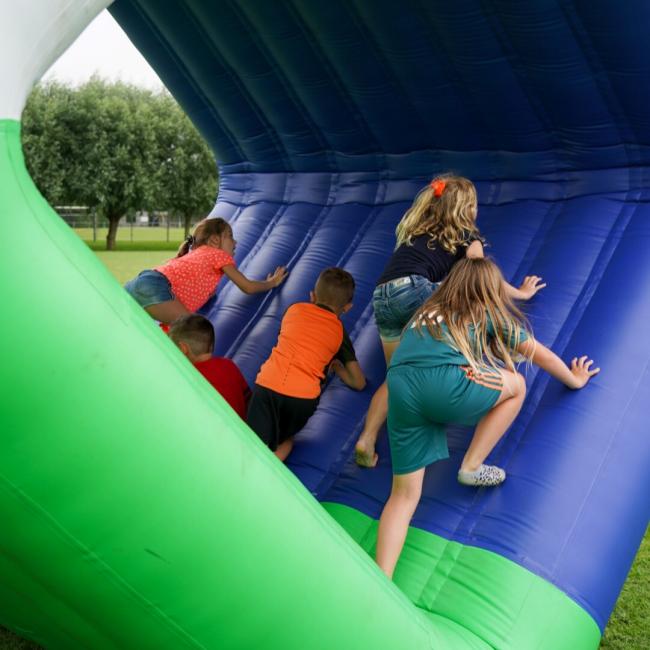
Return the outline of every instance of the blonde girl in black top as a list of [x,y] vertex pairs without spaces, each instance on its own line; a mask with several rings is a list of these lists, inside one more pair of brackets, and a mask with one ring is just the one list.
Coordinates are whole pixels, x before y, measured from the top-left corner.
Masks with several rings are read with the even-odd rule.
[[[476,188],[470,180],[459,176],[443,175],[436,177],[420,191],[396,228],[396,247],[377,283],[373,296],[373,308],[387,367],[399,342],[403,329],[415,312],[447,275],[456,262],[466,257],[472,258],[483,257],[483,242],[476,222],[478,206]],[[387,416],[388,402],[387,388],[385,381],[374,394],[363,429],[355,448],[356,463],[365,467],[374,467],[379,459],[375,451],[377,435]],[[527,276],[518,289],[506,283],[506,293],[511,299],[527,300],[545,286],[538,276]]]

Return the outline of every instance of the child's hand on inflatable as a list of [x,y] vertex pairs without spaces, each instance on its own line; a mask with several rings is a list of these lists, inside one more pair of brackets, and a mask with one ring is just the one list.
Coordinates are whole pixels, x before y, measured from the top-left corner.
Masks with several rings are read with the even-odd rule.
[[285,267],[279,265],[272,274],[268,274],[266,280],[272,283],[273,287],[277,287],[287,278],[288,272]]
[[545,282],[544,284],[541,277],[532,275],[534,276],[526,276],[519,289],[523,299],[528,300],[534,296],[539,291],[547,286]]
[[588,382],[590,378],[600,372],[600,368],[591,369],[591,367],[594,362],[586,356],[583,356],[579,358],[574,358],[571,363],[570,369],[576,383],[571,388],[579,389],[585,386]]
[[331,374],[336,374],[338,375],[341,370],[343,370],[344,366],[342,362],[338,359],[333,359],[335,360],[332,360],[329,366],[328,372],[331,376]]

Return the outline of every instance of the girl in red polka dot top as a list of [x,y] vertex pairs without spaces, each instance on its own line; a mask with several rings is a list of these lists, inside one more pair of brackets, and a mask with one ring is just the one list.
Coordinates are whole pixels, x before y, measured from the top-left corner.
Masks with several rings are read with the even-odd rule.
[[237,270],[233,256],[236,245],[230,225],[222,218],[208,218],[197,224],[193,236],[187,238],[179,249],[177,257],[152,270],[145,270],[126,284],[125,288],[152,317],[162,323],[168,324],[180,317],[194,312],[204,305],[213,293],[224,274],[239,288],[248,294],[266,291],[278,286],[283,282],[287,274],[286,267],[279,267],[263,281],[251,280]]

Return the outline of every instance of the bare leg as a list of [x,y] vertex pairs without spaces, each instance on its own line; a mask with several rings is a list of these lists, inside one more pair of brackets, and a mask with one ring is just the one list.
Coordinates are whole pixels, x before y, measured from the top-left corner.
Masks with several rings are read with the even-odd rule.
[[500,396],[495,405],[479,422],[461,465],[461,472],[473,472],[477,470],[515,419],[521,408],[526,392],[526,385],[523,376],[518,373],[507,371],[501,371],[503,379],[503,388]]
[[277,448],[274,453],[280,460],[284,462],[290,453],[292,449],[293,445],[293,438],[289,438],[282,442]]
[[423,468],[411,473],[400,475],[394,475],[391,494],[383,510],[379,524],[376,553],[376,559],[377,563],[387,576],[392,579],[394,569],[402,550],[410,522],[420,499],[425,469]]
[[375,450],[375,445],[379,430],[387,418],[388,404],[388,391],[386,382],[384,381],[373,395],[364,425],[364,428],[355,446],[355,459],[357,464],[361,466],[370,468],[375,467],[378,461],[378,456]]
[[[388,407],[388,391],[386,382],[383,382],[373,396],[364,424],[364,428],[355,446],[355,459],[358,465],[371,468],[376,466],[379,457],[375,452],[375,447],[378,434],[387,417]],[[387,367],[390,362],[392,356],[400,341],[382,341],[382,345]]]
[[145,307],[145,310],[155,319],[166,324],[170,324],[180,317],[188,315],[192,313],[185,308],[184,305],[177,300],[172,300]]

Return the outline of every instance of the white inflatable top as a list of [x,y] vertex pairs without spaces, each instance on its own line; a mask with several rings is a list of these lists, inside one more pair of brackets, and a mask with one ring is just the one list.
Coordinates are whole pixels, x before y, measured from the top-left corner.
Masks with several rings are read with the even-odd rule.
[[0,119],[14,119],[19,120],[28,95],[33,86],[97,15],[110,4],[112,0],[22,0],[18,2],[6,0],[2,2],[2,19],[0,26]]

